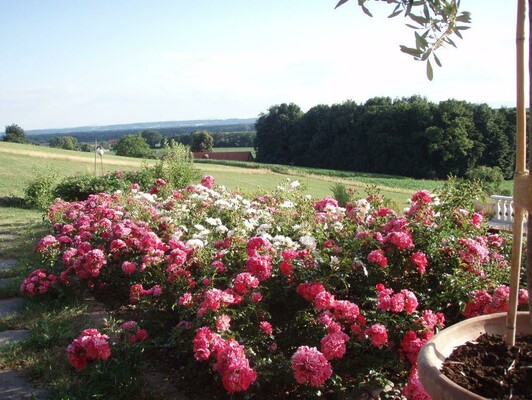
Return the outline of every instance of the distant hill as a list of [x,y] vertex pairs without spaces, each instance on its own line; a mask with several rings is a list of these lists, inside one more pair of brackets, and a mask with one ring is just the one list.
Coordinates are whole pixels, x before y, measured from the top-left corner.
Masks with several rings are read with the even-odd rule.
[[250,118],[244,119],[232,118],[230,119],[217,119],[195,120],[175,121],[147,122],[99,126],[90,126],[69,128],[51,129],[46,129],[26,130],[26,134],[30,136],[43,135],[60,135],[90,133],[97,133],[124,131],[130,132],[148,129],[162,130],[166,130],[179,127],[181,132],[183,128],[190,128],[192,129],[205,128],[207,131],[210,126],[222,127],[227,126],[250,126],[250,130],[254,130],[254,125],[257,118]]

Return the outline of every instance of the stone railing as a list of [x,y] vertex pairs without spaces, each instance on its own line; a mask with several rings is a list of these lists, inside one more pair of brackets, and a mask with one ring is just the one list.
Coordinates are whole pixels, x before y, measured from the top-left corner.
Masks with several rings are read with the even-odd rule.
[[494,215],[490,221],[488,221],[488,225],[492,228],[499,229],[511,230],[513,225],[514,219],[513,197],[508,196],[493,195],[489,197],[494,201]]

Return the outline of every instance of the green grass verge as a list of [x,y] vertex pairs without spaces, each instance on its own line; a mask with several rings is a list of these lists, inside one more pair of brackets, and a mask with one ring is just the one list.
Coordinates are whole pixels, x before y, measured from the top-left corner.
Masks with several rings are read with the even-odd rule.
[[[50,173],[56,175],[58,179],[76,174],[91,173],[95,172],[95,163],[94,154],[37,146],[18,144],[6,142],[0,142],[0,196],[9,196],[24,197],[24,188],[40,173]],[[144,162],[153,164],[155,160],[143,160],[105,154],[102,160],[96,159],[96,170],[98,174],[116,170],[127,170],[140,169]]]

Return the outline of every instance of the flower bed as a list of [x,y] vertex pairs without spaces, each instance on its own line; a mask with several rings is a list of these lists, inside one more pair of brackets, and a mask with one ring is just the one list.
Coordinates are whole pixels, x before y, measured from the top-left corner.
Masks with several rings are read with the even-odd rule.
[[[417,379],[416,363],[418,350],[445,323],[453,323],[467,316],[506,309],[508,297],[506,287],[510,242],[501,236],[487,233],[481,214],[474,212],[472,204],[476,193],[464,183],[448,183],[436,197],[425,191],[414,194],[409,208],[401,215],[386,207],[382,198],[374,193],[343,208],[330,196],[317,202],[299,193],[297,181],[287,182],[274,193],[250,199],[213,185],[213,179],[205,176],[201,184],[172,192],[160,179],[149,193],[141,193],[134,185],[128,193],[96,194],[81,202],[55,201],[48,212],[54,233],[42,239],[36,249],[49,267],[31,275],[22,285],[22,294],[42,294],[49,288],[88,288],[104,299],[112,299],[115,305],[127,305],[149,330],[142,332],[142,342],[163,345],[185,355],[190,365],[212,371],[214,380],[229,393],[256,393],[256,398],[281,397],[347,396],[358,387],[393,384],[390,395],[401,393],[411,399],[426,396]],[[83,356],[80,337],[68,349],[74,368],[83,369],[85,365],[114,355]],[[101,333],[88,331],[92,339]],[[526,291],[521,292],[522,301],[526,302]]]

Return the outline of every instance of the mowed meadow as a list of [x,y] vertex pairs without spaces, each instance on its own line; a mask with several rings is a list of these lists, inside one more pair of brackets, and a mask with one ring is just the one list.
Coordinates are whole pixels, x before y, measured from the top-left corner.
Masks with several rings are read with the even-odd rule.
[[[369,186],[377,186],[385,198],[391,201],[395,208],[401,209],[416,190],[425,189],[432,191],[441,185],[442,181],[419,180],[394,176],[362,173],[331,171],[282,166],[261,165],[256,163],[232,165],[217,164],[212,162],[199,162],[195,164],[203,175],[214,176],[216,184],[224,185],[229,189],[251,194],[269,192],[287,179],[298,180],[305,186],[305,192],[315,198],[322,198],[328,195],[332,195],[331,186],[338,183],[354,189],[361,198],[365,197],[365,189]],[[117,156],[107,153],[101,159],[92,153],[85,153],[45,147],[4,142],[0,142],[0,197],[8,196],[23,197],[25,187],[40,174],[55,174],[58,180],[64,177],[78,174],[95,173],[99,175],[111,171],[141,169],[144,164],[153,165],[155,161]],[[511,189],[512,182],[505,182],[504,188]]]

